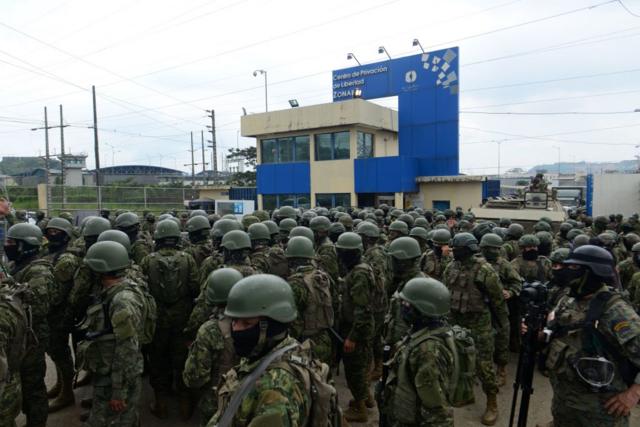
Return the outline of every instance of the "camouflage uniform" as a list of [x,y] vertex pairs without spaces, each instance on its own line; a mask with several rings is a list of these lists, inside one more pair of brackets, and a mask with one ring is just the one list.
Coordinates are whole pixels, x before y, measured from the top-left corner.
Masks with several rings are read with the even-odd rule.
[[[317,301],[321,296],[310,294],[320,292],[316,287],[325,288],[331,294],[331,281],[328,275],[323,271],[318,269],[313,265],[298,266],[295,272],[286,280],[291,287],[299,316],[292,324],[291,335],[301,342],[307,339],[312,340],[314,356],[325,363],[330,364],[332,360],[332,340],[327,327],[332,327],[333,315],[333,307],[330,305],[331,319],[325,319],[325,307],[318,307]],[[311,304],[317,305],[313,308]]]
[[201,425],[205,426],[217,410],[217,404],[216,389],[223,374],[230,370],[237,361],[231,336],[231,319],[224,316],[219,310],[199,328],[196,338],[189,350],[183,373],[183,380],[187,387],[200,389],[202,394],[199,403],[199,407],[201,415]]
[[[604,349],[605,357],[614,362],[615,370],[613,381],[606,391],[599,392],[595,391],[578,377],[571,361],[578,351],[582,350],[583,325],[591,300],[579,299],[566,295],[560,300],[555,309],[555,319],[547,325],[555,331],[547,350],[546,366],[549,371],[554,394],[552,402],[552,412],[555,425],[564,427],[603,426],[629,426],[629,417],[616,417],[608,414],[604,404],[611,397],[627,389],[627,385],[624,380],[618,364],[606,348],[613,348],[637,369],[640,368],[640,318],[622,298],[613,297],[605,306],[604,311],[597,325],[598,332],[604,336],[608,344]],[[595,294],[607,291],[606,285]],[[639,383],[640,377],[636,376],[635,383]]]
[[273,274],[285,279],[290,275],[290,273],[287,260],[284,253],[284,249],[281,245],[276,243],[270,248],[268,262],[269,262],[270,274]]
[[[82,341],[78,347],[78,366],[92,373],[93,395],[93,403],[87,425],[96,427],[111,426],[129,427],[138,423],[138,406],[141,395],[141,377],[143,369],[143,362],[138,333],[141,329],[143,305],[139,298],[127,286],[137,286],[125,279],[101,292],[97,303],[89,307],[84,325],[89,333],[103,334],[95,339]],[[126,404],[124,411],[115,414],[109,407],[109,400],[123,400]],[[109,318],[105,319],[107,313]]]
[[482,385],[483,391],[488,395],[494,395],[498,393],[498,387],[496,379],[496,372],[493,361],[494,347],[494,341],[491,310],[489,306],[484,300],[486,295],[496,314],[499,324],[506,324],[508,320],[507,309],[503,295],[499,277],[490,265],[481,257],[474,256],[464,261],[451,261],[444,273],[444,284],[451,290],[451,313],[450,320],[452,324],[459,325],[471,331],[477,350],[477,373]]
[[521,252],[517,239],[513,240],[509,240],[505,241],[503,246],[506,257],[510,262],[519,256]]
[[196,264],[192,257],[185,252],[172,248],[162,248],[144,258],[141,265],[142,270],[148,278],[149,290],[156,301],[158,318],[155,334],[150,347],[150,381],[156,393],[167,394],[171,391],[172,379],[176,381],[176,387],[179,393],[186,392],[182,378],[182,371],[187,355],[187,340],[183,332],[193,308],[193,299],[198,295],[199,289]]
[[521,255],[510,262],[516,270],[518,272],[525,282],[530,282],[539,281],[543,283],[551,280],[551,273],[552,267],[551,262],[547,257],[539,256],[537,260],[533,261],[524,260]]
[[224,259],[222,253],[217,251],[213,251],[200,265],[199,270],[199,283],[204,285],[204,283],[211,272],[219,268],[224,263]]
[[270,248],[266,246],[262,246],[253,250],[249,256],[252,267],[257,271],[267,274],[271,273],[270,269],[269,258],[270,252]]
[[[448,392],[450,388],[450,382],[455,368],[454,355],[452,351],[442,338],[433,338],[450,330],[449,326],[431,330],[427,328],[414,332],[405,339],[401,344],[390,363],[390,371],[384,390],[384,405],[383,412],[389,426],[396,427],[454,427],[453,411],[448,401]],[[411,397],[407,397],[407,390],[411,390]],[[406,375],[401,370],[411,373]]]
[[202,266],[203,262],[208,258],[213,251],[213,247],[211,241],[207,239],[196,243],[192,243],[189,247],[184,250],[188,253],[193,257],[196,262],[196,266]]
[[335,283],[338,283],[339,275],[339,270],[336,251],[334,245],[327,237],[322,242],[316,246],[316,260],[319,267],[326,272]]
[[360,263],[353,267],[344,279],[342,298],[341,336],[355,342],[356,346],[353,352],[343,354],[343,359],[346,381],[355,401],[365,401],[369,396],[368,370],[370,362],[373,334],[375,325],[371,308],[371,296],[375,283],[373,270],[368,264]]
[[389,257],[381,245],[374,245],[366,250],[363,255],[363,262],[369,264],[373,270],[375,281],[375,287],[372,291],[372,308],[374,320],[374,330],[372,348],[374,361],[381,361],[383,356],[383,335],[385,315],[389,307],[389,303],[386,292],[387,284],[391,281],[392,275],[391,266]]
[[571,248],[571,242],[567,239],[558,234],[554,240],[553,244],[553,248],[554,250],[560,248]]
[[628,287],[626,290],[628,293],[629,300],[637,311],[640,312],[640,272],[634,273],[631,279]]
[[384,334],[384,342],[392,346],[399,342],[406,334],[409,329],[409,325],[401,318],[400,301],[397,294],[403,289],[405,284],[410,280],[417,277],[425,277],[424,273],[420,272],[417,265],[412,269],[402,272],[402,274],[395,274],[392,281],[392,287],[394,292],[390,299],[390,305],[386,317],[386,330]]
[[637,273],[640,269],[636,264],[632,258],[627,258],[622,261],[617,265],[617,269],[621,283],[622,289],[627,290],[629,289],[631,284],[631,280],[635,273]]
[[144,258],[152,252],[153,248],[150,237],[145,233],[139,233],[136,239],[131,242],[131,247],[130,254],[131,260],[135,262],[136,264],[140,264]]
[[[280,362],[276,360],[270,364],[267,369],[256,382],[255,386],[244,398],[236,413],[232,423],[233,427],[248,426],[304,426],[308,424],[312,400],[304,382],[292,369],[282,366],[288,362]],[[206,426],[215,427],[227,407],[231,397],[246,376],[252,372],[260,363],[261,359],[251,362],[247,358],[243,358],[238,366],[224,375],[218,394],[218,410]],[[288,337],[278,344],[272,351],[288,346],[296,342],[294,338]]]
[[420,260],[420,268],[427,276],[438,280],[442,280],[443,273],[447,266],[454,258],[450,255],[443,255],[439,258],[433,250],[429,250],[424,254]]

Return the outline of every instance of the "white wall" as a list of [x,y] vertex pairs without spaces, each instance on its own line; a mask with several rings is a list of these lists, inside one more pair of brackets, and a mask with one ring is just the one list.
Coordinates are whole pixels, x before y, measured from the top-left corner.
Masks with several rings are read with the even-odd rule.
[[615,214],[620,213],[626,217],[636,212],[640,212],[640,174],[603,174],[603,175],[593,175],[593,197],[592,216]]

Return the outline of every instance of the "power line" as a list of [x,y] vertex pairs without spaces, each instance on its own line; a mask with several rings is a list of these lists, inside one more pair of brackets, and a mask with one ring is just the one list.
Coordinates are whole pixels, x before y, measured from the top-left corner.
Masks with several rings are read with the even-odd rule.
[[620,5],[626,12],[632,16],[637,17],[635,18],[640,18],[640,15],[639,15],[635,13],[631,10],[624,4],[623,0],[617,0],[617,1]]
[[576,111],[554,112],[501,112],[479,111],[475,111],[461,110],[460,113],[463,114],[471,114],[494,115],[511,115],[534,116],[546,116],[569,115],[615,115],[636,114],[640,112],[640,110],[634,111],[616,111],[600,112]]
[[623,143],[601,142],[559,139],[554,137],[559,136],[595,132],[601,131],[634,127],[639,127],[640,124],[632,124],[630,125],[624,125],[601,128],[595,128],[583,130],[561,132],[534,136],[518,134],[494,130],[490,130],[468,126],[459,126],[464,129],[469,129],[477,131],[515,137],[513,138],[506,138],[498,140],[493,139],[491,140],[466,142],[465,145],[492,143],[514,141],[525,139],[529,139],[546,140],[567,143],[591,145],[631,146],[638,145],[635,143]]

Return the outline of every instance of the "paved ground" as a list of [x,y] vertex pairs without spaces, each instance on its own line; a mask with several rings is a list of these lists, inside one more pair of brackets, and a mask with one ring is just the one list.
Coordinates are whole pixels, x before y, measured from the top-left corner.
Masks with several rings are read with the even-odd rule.
[[[552,391],[548,380],[537,373],[534,382],[534,393],[531,399],[529,415],[529,426],[546,423],[551,420],[550,411],[550,403]],[[143,394],[142,423],[143,427],[191,427],[200,425],[197,415],[188,423],[178,421],[178,410],[175,404],[170,408],[170,419],[163,421],[158,420],[149,413],[148,407],[153,398],[152,390],[145,378],[145,386]],[[85,411],[79,407],[79,398],[90,397],[91,390],[89,386],[76,390],[77,402],[76,406],[50,415],[47,427],[80,427],[81,423],[78,418],[80,412]],[[455,425],[464,427],[481,425],[479,421],[484,409],[484,397],[480,389],[476,389],[477,403],[455,410]],[[499,398],[500,417],[497,426],[507,426],[513,390],[511,383],[516,364],[513,360],[509,367],[509,380],[508,385],[502,388]],[[342,408],[346,407],[350,395],[346,387],[343,375],[336,378],[341,398]],[[370,412],[370,422],[366,424],[352,424],[356,426],[377,426],[377,410],[373,408]],[[47,382],[50,387],[55,382],[55,372],[48,360]],[[640,408],[636,408],[632,415],[630,426],[640,426]],[[18,420],[18,426],[25,424],[22,415]]]

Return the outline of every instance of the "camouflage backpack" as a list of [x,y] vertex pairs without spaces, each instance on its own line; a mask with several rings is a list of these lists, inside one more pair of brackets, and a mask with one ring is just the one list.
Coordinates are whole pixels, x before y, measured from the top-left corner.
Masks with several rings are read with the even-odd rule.
[[453,351],[456,368],[449,392],[449,398],[452,406],[457,407],[466,406],[475,402],[474,392],[474,388],[476,373],[476,360],[477,352],[473,338],[469,330],[455,324],[451,329],[452,335],[447,334],[443,337],[449,348]]
[[148,283],[153,296],[158,300],[158,303],[170,306],[176,303],[181,299],[188,296],[189,294],[184,278],[188,273],[185,267],[187,266],[186,259],[187,254],[180,251],[167,255],[162,255],[155,252],[150,254],[149,271],[149,278]]
[[310,336],[315,334],[324,329],[332,327],[334,322],[334,315],[331,291],[330,280],[327,274],[319,270],[315,270],[303,275],[303,281],[310,297],[304,313],[301,313],[304,320],[304,327],[303,336]]
[[[35,339],[31,326],[31,317],[29,307],[24,305],[18,295],[7,287],[0,285],[0,316],[8,317],[10,312],[19,320],[15,322],[17,326],[15,335],[6,354],[9,373],[15,373],[19,372],[22,361],[26,354],[30,345],[35,343]],[[1,384],[5,378],[0,378]]]
[[141,315],[142,321],[142,328],[138,337],[141,345],[146,345],[151,343],[155,334],[157,315],[157,306],[154,298],[146,287],[138,285],[131,285],[126,288],[133,292],[139,300],[143,307]]

